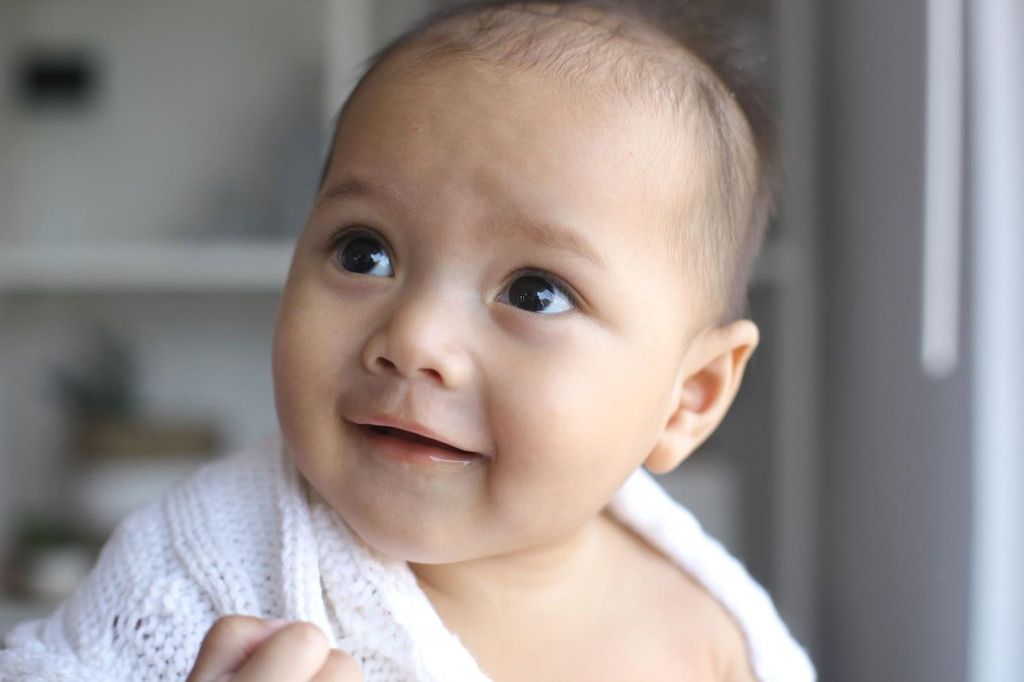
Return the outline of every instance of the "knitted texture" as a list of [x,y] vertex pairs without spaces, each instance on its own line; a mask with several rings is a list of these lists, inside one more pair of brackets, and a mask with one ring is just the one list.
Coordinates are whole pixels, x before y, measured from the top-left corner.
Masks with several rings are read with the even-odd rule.
[[[275,436],[243,453],[206,465],[158,501],[130,515],[118,527],[102,551],[94,568],[73,594],[47,618],[21,624],[8,635],[0,655],[0,680],[109,681],[185,680],[208,628],[222,615],[237,614],[310,621],[321,627],[334,646],[349,652],[361,666],[365,682],[420,681],[486,682],[487,678],[457,636],[447,630],[406,563],[378,553],[353,534],[337,513],[303,482]],[[631,477],[608,506],[611,512],[701,583],[732,613],[744,632],[755,674],[763,682],[807,682],[816,679],[810,661],[780,620],[768,595],[718,542],[704,533],[693,515],[669,497],[642,468]]]

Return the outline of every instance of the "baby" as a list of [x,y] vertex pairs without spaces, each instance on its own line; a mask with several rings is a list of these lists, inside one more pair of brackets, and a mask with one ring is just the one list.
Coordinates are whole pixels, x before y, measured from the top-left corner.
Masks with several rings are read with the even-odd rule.
[[685,7],[665,3],[474,3],[433,15],[379,53],[339,116],[320,190],[296,247],[276,326],[273,368],[281,440],[214,464],[120,526],[84,585],[48,620],[19,626],[0,655],[0,679],[369,680],[813,680],[813,669],[759,585],[646,474],[671,471],[711,434],[728,410],[758,339],[758,328],[743,316],[746,285],[771,211],[775,175],[769,118]]

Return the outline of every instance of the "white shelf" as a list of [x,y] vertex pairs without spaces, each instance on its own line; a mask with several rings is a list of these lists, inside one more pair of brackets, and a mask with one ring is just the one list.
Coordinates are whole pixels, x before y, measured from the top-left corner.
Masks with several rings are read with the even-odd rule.
[[0,246],[0,293],[146,292],[233,291],[279,292],[285,281],[294,243],[289,240],[261,242],[247,241],[176,244],[118,245],[65,248],[50,246]]
[[[128,293],[193,292],[280,292],[285,281],[295,242],[289,241],[252,241],[174,244],[120,245],[61,248],[54,246],[0,246],[0,295],[15,293],[90,293],[105,292]],[[772,242],[767,244],[758,262],[754,277],[755,284],[779,282],[793,267],[792,249],[784,242]]]

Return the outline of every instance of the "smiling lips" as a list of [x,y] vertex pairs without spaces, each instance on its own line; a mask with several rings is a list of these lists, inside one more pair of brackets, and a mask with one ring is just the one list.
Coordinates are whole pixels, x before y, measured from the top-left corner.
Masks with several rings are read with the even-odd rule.
[[429,438],[416,433],[392,427],[372,424],[366,424],[365,426],[378,435],[401,438],[452,451],[467,456],[477,454],[468,451],[462,450],[441,441]]
[[[377,451],[391,458],[407,461],[466,464],[481,459],[480,454],[464,450],[451,444],[419,432],[374,422],[385,420],[375,420],[368,423],[361,424],[353,422],[376,446]],[[427,431],[426,427],[418,430]]]

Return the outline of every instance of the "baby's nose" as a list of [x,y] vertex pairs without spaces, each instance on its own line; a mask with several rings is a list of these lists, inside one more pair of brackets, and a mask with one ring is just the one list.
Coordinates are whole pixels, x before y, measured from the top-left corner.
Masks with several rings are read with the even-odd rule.
[[394,373],[409,379],[426,378],[448,388],[461,387],[468,379],[472,368],[466,345],[465,330],[460,330],[456,322],[461,314],[457,306],[441,297],[415,296],[398,303],[392,313],[368,339],[364,348],[363,361],[368,370],[374,373]]

